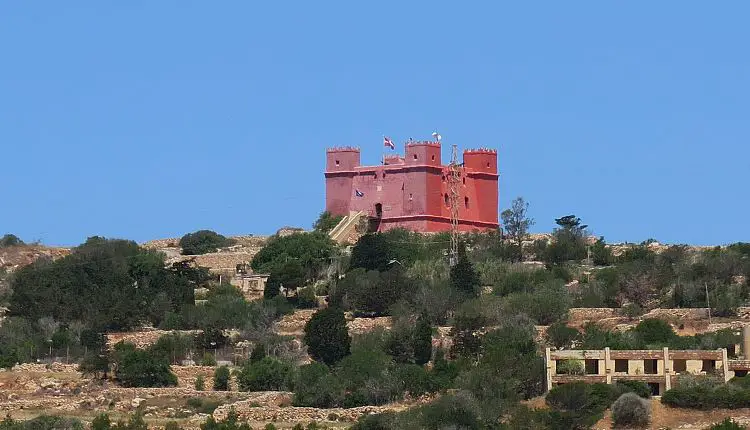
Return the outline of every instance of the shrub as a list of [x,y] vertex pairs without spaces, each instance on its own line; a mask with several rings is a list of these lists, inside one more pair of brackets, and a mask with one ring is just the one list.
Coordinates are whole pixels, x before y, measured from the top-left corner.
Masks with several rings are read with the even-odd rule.
[[204,352],[204,353],[201,360],[201,365],[204,366],[216,366],[217,362],[215,356],[212,354],[208,352]]
[[219,248],[232,245],[234,241],[224,236],[209,230],[202,230],[187,234],[180,239],[179,244],[182,249],[182,254],[187,255],[199,255],[214,252]]
[[320,361],[328,365],[334,365],[350,353],[350,347],[351,341],[343,311],[335,308],[326,308],[316,312],[306,324],[304,330],[304,341],[308,348],[308,352],[313,359]]
[[724,419],[724,420],[709,427],[705,430],[746,430],[747,427],[739,424],[732,419],[728,417]]
[[581,360],[558,360],[557,362],[556,369],[558,374],[577,375],[584,375],[584,366]]
[[670,325],[666,322],[660,319],[654,318],[648,318],[640,322],[633,330],[640,339],[647,345],[656,344],[665,345],[674,338],[675,338],[676,334]]
[[293,369],[291,365],[272,357],[266,357],[259,361],[254,363],[247,362],[239,374],[237,380],[240,390],[245,391],[281,391],[290,389],[292,385],[291,381]]
[[343,218],[343,216],[333,216],[329,211],[323,211],[313,225],[314,230],[325,233],[329,233]]
[[624,380],[626,381],[618,381],[616,385],[620,386],[623,392],[632,392],[636,394],[642,398],[651,398],[651,390],[648,385],[644,382],[638,381]]
[[193,409],[198,413],[208,414],[212,414],[217,407],[221,405],[220,401],[214,399],[206,398],[190,397],[192,398],[188,398],[186,402],[187,406]]
[[119,342],[114,349],[114,360],[116,364],[115,376],[123,387],[165,387],[177,385],[177,377],[171,372],[169,361],[163,357],[150,351],[136,349],[134,345],[127,343]]
[[226,365],[216,368],[214,375],[214,380],[213,389],[216,391],[228,391],[229,387],[230,372],[228,367]]
[[634,393],[625,393],[618,398],[612,405],[612,416],[614,424],[620,426],[644,426],[648,424],[650,417],[650,406],[648,402]]
[[0,248],[10,247],[13,246],[24,245],[24,242],[14,234],[6,234],[0,238]]
[[205,388],[205,382],[203,374],[199,374],[196,378],[194,386],[197,391],[203,391]]
[[573,342],[579,337],[579,332],[574,328],[570,327],[569,328],[565,322],[560,321],[552,324],[548,328],[546,334],[549,343],[559,349],[572,347]]
[[317,308],[318,304],[317,299],[315,292],[315,288],[311,286],[297,290],[296,304],[297,308],[304,309]]

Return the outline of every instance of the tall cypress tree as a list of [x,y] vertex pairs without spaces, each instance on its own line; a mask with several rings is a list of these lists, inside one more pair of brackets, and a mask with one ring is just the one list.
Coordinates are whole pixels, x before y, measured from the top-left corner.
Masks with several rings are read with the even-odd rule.
[[414,360],[416,364],[423,365],[427,363],[431,359],[432,353],[432,328],[426,315],[422,314],[417,320],[413,338],[414,340]]
[[451,284],[455,289],[471,296],[478,296],[480,284],[480,278],[478,274],[474,269],[472,264],[468,259],[464,245],[462,243],[458,250],[458,261],[450,270],[450,278]]

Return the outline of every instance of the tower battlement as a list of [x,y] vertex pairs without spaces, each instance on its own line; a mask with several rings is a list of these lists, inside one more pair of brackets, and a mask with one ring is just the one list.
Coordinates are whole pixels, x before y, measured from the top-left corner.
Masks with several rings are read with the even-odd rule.
[[436,148],[441,148],[441,144],[439,142],[429,141],[409,141],[411,142],[407,142],[406,147],[411,147],[426,146]]
[[478,148],[474,149],[468,149],[464,150],[464,154],[470,153],[471,154],[497,154],[497,150],[496,149],[484,148]]
[[331,147],[326,149],[327,153],[338,152],[360,152],[360,148],[358,147],[346,146],[342,146],[340,147]]

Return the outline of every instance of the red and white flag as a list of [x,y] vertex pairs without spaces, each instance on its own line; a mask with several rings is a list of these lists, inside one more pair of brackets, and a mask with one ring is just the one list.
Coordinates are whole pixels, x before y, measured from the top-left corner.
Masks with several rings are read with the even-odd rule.
[[388,137],[384,136],[384,146],[388,147],[391,149],[395,149],[395,146],[391,139]]

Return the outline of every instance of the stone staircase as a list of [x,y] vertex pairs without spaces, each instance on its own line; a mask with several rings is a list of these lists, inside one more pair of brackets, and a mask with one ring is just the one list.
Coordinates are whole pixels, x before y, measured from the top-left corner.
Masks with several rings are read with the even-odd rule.
[[352,212],[348,215],[343,217],[341,221],[329,232],[329,237],[338,244],[343,244],[349,242],[353,233],[354,233],[362,218],[367,216],[366,211],[359,211],[357,212]]

